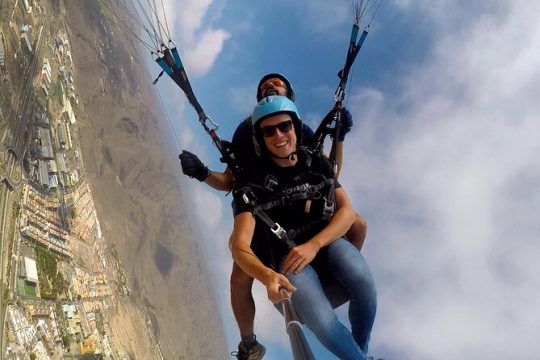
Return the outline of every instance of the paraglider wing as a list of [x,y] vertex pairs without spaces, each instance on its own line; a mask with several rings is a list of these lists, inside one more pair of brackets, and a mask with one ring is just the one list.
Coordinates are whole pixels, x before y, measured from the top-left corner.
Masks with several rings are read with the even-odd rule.
[[200,119],[204,120],[208,119],[194,93],[181,60],[176,46],[172,48],[169,48],[162,44],[162,48],[160,51],[161,55],[155,60],[160,66],[183,91],[191,105],[194,107]]

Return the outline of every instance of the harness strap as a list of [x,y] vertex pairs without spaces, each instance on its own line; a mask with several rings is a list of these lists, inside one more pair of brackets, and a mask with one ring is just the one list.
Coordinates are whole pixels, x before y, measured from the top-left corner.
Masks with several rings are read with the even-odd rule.
[[[326,179],[322,174],[315,173],[323,178],[323,181],[314,185],[310,185],[302,191],[287,195],[283,195],[279,198],[262,204],[257,204],[257,199],[251,188],[256,188],[264,191],[268,191],[278,185],[276,179],[266,176],[264,186],[254,183],[250,183],[246,186],[237,190],[241,195],[242,199],[245,203],[253,205],[253,215],[260,219],[282,243],[291,248],[295,247],[296,243],[292,240],[300,235],[305,233],[317,224],[330,219],[334,212],[335,208],[335,197],[334,193],[335,187],[335,178]],[[318,199],[322,197],[324,201],[322,218],[304,225],[287,231],[279,224],[270,218],[266,211],[280,205],[285,206],[289,205],[296,201]],[[318,191],[329,186],[329,191],[324,196]],[[311,164],[311,157],[308,153],[307,159],[309,168]]]
[[263,223],[269,227],[272,232],[276,237],[290,248],[297,246],[289,237],[287,233],[283,227],[277,223],[272,220],[268,215],[261,207],[256,205],[256,197],[250,187],[249,187],[244,187],[237,190],[238,192],[242,193],[242,199],[246,204],[250,204],[255,205],[253,209],[253,215],[258,217]]
[[[302,226],[287,231],[279,224],[273,221],[265,211],[279,205],[284,204],[283,199],[274,201],[259,205],[254,208],[253,213],[256,216],[268,226],[274,235],[290,248],[296,247],[296,243],[293,240],[297,237],[307,232],[317,224],[329,220],[335,211],[334,192],[335,183],[334,179],[329,179],[321,184],[314,186],[318,190],[330,184],[330,190],[327,197],[323,197],[324,203],[322,218],[311,222]],[[295,198],[295,200],[306,199],[313,199],[313,192],[304,191],[302,194],[292,194],[297,196],[291,196],[291,198]],[[306,196],[310,192],[310,197]]]
[[[268,215],[260,206],[256,206],[253,211],[253,215],[258,217],[264,224],[268,226],[273,234],[282,242],[290,248],[294,248],[297,244],[292,240],[308,231],[314,226],[319,223],[328,220],[330,216],[325,216],[319,220],[313,221],[297,228],[286,231],[281,225],[271,219]],[[244,201],[248,200],[249,202],[254,200],[249,200],[248,192],[244,192],[242,197]],[[247,190],[250,192],[252,190]]]
[[280,225],[272,220],[260,207],[256,207],[252,213],[256,216],[267,225],[275,236],[290,248],[296,247],[296,244],[289,236],[288,232]]
[[282,205],[288,205],[295,201],[310,199],[317,199],[322,195],[318,191],[330,185],[330,193],[328,197],[332,199],[333,204],[333,192],[335,185],[335,181],[332,177],[318,184],[309,186],[310,187],[301,192],[283,196],[279,199],[274,200],[258,205],[263,210],[269,210],[277,206]]
[[254,211],[254,215],[256,216],[268,226],[273,234],[282,242],[287,245],[290,250],[297,245],[294,241],[295,238],[305,233],[310,230],[316,225],[329,219],[330,218],[325,216],[320,219],[309,223],[294,229],[291,229],[287,231],[279,224],[275,222],[262,210],[258,209],[257,211]]
[[333,214],[335,210],[335,183],[330,184],[330,190],[328,193],[328,197],[326,198],[327,197],[324,198],[325,202],[324,201],[323,216],[326,218],[330,218]]
[[313,221],[307,224],[291,230],[287,231],[287,234],[290,239],[293,240],[297,237],[305,233],[315,226],[316,225],[327,220],[329,220],[325,218],[319,220]]

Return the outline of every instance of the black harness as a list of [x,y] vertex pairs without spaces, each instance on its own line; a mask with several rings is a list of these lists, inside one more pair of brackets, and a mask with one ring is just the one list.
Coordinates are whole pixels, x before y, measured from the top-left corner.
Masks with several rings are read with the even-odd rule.
[[[294,239],[324,222],[330,220],[335,210],[335,182],[334,178],[328,178],[322,174],[312,171],[311,167],[312,161],[309,150],[301,148],[306,156],[307,173],[320,177],[321,181],[315,184],[305,184],[298,189],[294,188],[290,188],[280,189],[278,180],[272,175],[267,173],[262,176],[260,181],[250,182],[245,186],[234,191],[245,203],[253,207],[253,215],[260,219],[281,242],[285,244],[288,248],[292,248],[296,246]],[[305,214],[311,213],[311,205],[313,200],[317,201],[322,200],[323,204],[322,210],[317,219],[293,229],[285,229],[268,215],[268,211],[277,207],[285,207],[290,206],[298,202],[304,202]],[[270,194],[272,199],[266,202],[259,204],[253,189],[257,189],[263,193]]]

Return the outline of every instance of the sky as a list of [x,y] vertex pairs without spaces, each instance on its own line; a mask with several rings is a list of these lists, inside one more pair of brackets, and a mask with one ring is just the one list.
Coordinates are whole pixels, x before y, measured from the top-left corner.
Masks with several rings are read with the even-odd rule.
[[[352,200],[355,210],[368,218],[368,234],[363,253],[375,276],[378,290],[378,311],[370,345],[370,356],[387,359],[537,359],[540,352],[540,265],[537,259],[540,252],[540,164],[536,157],[540,154],[540,22],[540,3],[532,0],[485,0],[471,1],[386,0],[373,19],[367,39],[359,55],[349,81],[346,103],[354,118],[354,127],[345,140],[345,161],[340,180]],[[255,103],[256,84],[263,74],[281,71],[293,83],[302,120],[314,127],[333,105],[333,94],[338,82],[337,73],[344,61],[352,23],[352,8],[350,0],[245,1],[204,0],[165,1],[169,23],[197,97],[208,115],[220,125],[218,135],[229,140],[237,124],[250,113]],[[231,198],[185,176],[181,181],[203,239],[200,243],[212,271],[229,349],[235,350],[239,337],[229,304],[229,277],[232,261],[226,245],[232,227]],[[180,148],[195,152],[212,169],[223,169],[219,156],[181,92],[168,82],[160,80],[161,90],[173,93],[167,104]],[[256,335],[267,348],[267,360],[292,359],[282,318],[266,298],[265,289],[257,283],[254,290],[257,304]],[[335,359],[308,333],[309,341],[318,359]],[[340,307],[338,316],[346,322],[346,309]]]

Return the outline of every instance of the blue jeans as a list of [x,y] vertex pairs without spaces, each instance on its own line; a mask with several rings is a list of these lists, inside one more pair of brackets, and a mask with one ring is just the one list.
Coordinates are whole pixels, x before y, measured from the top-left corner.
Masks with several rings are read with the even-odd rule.
[[[376,312],[376,291],[373,277],[366,262],[360,252],[347,240],[340,238],[320,251],[313,263],[306,267],[298,274],[293,274],[287,277],[297,289],[291,296],[293,306],[302,322],[310,328],[324,346],[341,360],[362,360],[367,359],[368,344]],[[346,294],[350,301],[348,314],[351,325],[351,332],[339,321],[330,302],[323,289],[329,284],[333,286],[337,284]],[[334,278],[329,281],[328,274]]]

